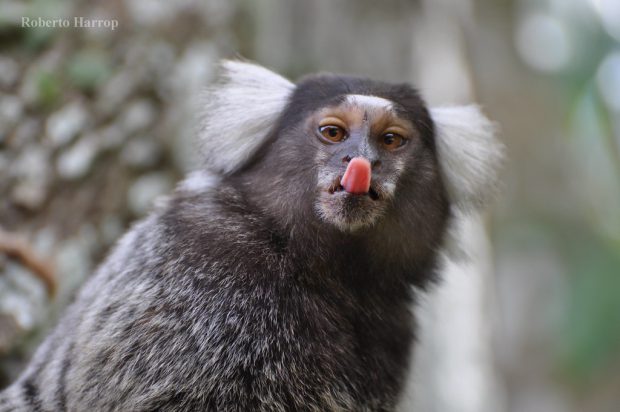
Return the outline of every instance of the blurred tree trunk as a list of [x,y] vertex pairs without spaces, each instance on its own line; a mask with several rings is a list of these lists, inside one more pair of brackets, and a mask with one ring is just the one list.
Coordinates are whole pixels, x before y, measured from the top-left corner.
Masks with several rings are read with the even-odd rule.
[[[498,381],[493,358],[491,324],[492,326],[493,270],[491,259],[491,248],[483,217],[477,214],[460,218],[455,237],[457,251],[447,254],[442,274],[442,283],[424,297],[416,310],[419,319],[420,339],[415,351],[408,389],[401,405],[401,411],[443,412],[499,412],[505,409],[502,398],[503,390]],[[414,82],[423,92],[430,105],[461,104],[475,101],[467,58],[466,37],[468,31],[474,23],[473,2],[466,0],[425,0],[413,26],[414,50],[413,54],[419,70]]]

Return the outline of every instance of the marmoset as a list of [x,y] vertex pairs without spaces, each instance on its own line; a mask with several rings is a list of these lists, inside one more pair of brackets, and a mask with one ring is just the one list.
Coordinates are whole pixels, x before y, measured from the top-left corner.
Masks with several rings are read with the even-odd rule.
[[393,411],[403,388],[415,335],[413,305],[416,295],[435,279],[455,210],[474,210],[484,206],[494,185],[502,151],[493,125],[476,106],[428,108],[413,86],[332,74],[309,75],[294,83],[265,68],[247,62],[224,61],[219,80],[205,93],[199,138],[205,161],[201,169],[189,175],[148,217],[136,224],[121,240],[81,290],[52,334],[45,340],[20,378],[0,395],[0,411]]

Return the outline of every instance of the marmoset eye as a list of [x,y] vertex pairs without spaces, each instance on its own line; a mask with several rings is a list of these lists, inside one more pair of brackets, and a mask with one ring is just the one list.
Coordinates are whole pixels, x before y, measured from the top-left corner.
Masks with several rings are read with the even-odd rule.
[[319,132],[323,137],[331,142],[337,143],[342,141],[347,138],[347,133],[342,127],[335,125],[328,125],[319,127]]
[[407,139],[400,135],[396,133],[385,133],[381,138],[381,143],[386,149],[391,150],[395,150],[403,146],[407,143]]

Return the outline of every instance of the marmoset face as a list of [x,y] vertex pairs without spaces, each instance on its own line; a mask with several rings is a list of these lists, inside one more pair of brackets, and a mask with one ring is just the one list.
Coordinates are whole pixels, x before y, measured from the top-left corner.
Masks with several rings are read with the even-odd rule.
[[312,133],[322,144],[317,151],[316,161],[319,166],[317,176],[317,196],[315,207],[320,217],[342,229],[352,230],[371,225],[385,212],[388,204],[393,200],[400,177],[410,161],[412,152],[419,150],[421,145],[420,134],[412,121],[402,114],[406,110],[394,102],[382,97],[357,94],[347,94],[336,104],[317,110],[310,118],[308,124],[308,133]]
[[[288,148],[289,155],[313,166],[313,175],[308,175],[307,184],[314,186],[306,189],[313,197],[310,201],[317,216],[323,221],[345,231],[353,231],[376,224],[386,213],[396,213],[400,196],[409,197],[419,189],[443,191],[436,172],[438,168],[433,148],[433,126],[425,106],[414,90],[409,87],[346,77],[316,76],[300,83],[290,102],[274,147],[282,144],[298,146],[299,150],[295,154]],[[404,188],[404,181],[413,179],[418,183]],[[426,195],[425,199],[434,200],[438,197]],[[302,166],[297,170],[306,171]],[[420,196],[419,203],[424,201]]]

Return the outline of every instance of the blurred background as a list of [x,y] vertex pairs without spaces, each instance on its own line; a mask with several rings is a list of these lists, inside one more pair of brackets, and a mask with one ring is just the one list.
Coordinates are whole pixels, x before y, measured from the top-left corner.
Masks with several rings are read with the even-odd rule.
[[[14,379],[75,292],[126,227],[149,211],[154,198],[170,191],[184,173],[198,167],[193,144],[195,96],[213,77],[218,58],[245,57],[293,78],[314,71],[343,72],[415,84],[431,105],[478,102],[500,127],[507,154],[500,194],[490,215],[470,217],[462,222],[460,237],[469,258],[445,263],[444,283],[431,292],[420,305],[421,341],[401,410],[456,412],[528,412],[617,411],[620,404],[620,2],[616,0],[236,0],[185,0],[29,1],[1,0],[0,5],[0,389]],[[22,28],[22,18],[74,18],[117,19],[118,28]]]

